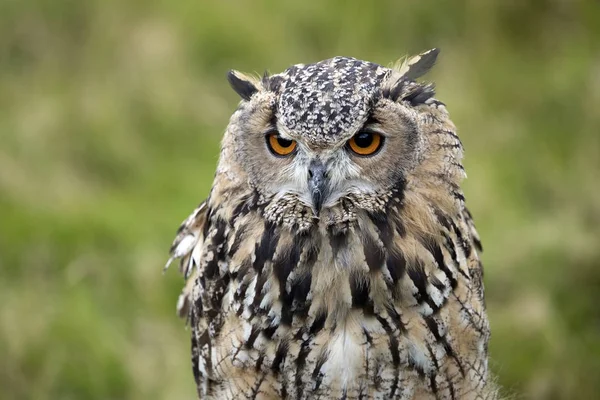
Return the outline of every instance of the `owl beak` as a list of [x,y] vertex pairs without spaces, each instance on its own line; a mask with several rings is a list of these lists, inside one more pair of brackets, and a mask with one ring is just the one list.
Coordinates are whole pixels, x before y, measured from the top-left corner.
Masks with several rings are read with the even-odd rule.
[[315,159],[310,162],[308,173],[308,186],[314,207],[318,214],[321,209],[322,205],[328,193],[328,184],[326,167],[320,159]]

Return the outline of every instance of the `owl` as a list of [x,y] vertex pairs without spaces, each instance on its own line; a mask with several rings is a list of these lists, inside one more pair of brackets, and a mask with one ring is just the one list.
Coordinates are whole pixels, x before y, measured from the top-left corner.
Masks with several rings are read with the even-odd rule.
[[312,64],[297,64],[280,73],[255,78],[230,70],[227,80],[242,99],[224,134],[219,160],[210,194],[182,224],[171,248],[171,259],[180,258],[180,268],[187,281],[178,303],[178,311],[190,323],[192,368],[199,399],[491,399],[497,396],[488,375],[487,351],[490,332],[485,310],[480,241],[459,184],[466,174],[461,162],[463,147],[443,103],[434,98],[434,86],[415,81],[434,65],[439,50],[433,49],[389,68],[353,58],[337,57]]

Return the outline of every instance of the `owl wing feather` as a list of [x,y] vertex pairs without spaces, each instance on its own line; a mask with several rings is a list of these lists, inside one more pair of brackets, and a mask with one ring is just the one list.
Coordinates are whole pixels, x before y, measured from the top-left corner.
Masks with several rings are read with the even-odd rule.
[[468,209],[468,208],[464,207],[463,216],[467,225],[474,244],[480,254],[483,250],[481,240],[479,235],[476,229],[474,221],[472,215]]
[[180,263],[179,270],[187,281],[179,297],[177,304],[177,314],[181,317],[188,317],[192,290],[198,271],[195,267],[199,265],[200,252],[197,244],[202,243],[203,235],[203,229],[207,219],[207,201],[203,201],[199,205],[182,223],[179,228],[170,249],[170,257],[164,268],[165,271],[175,258],[180,258]]

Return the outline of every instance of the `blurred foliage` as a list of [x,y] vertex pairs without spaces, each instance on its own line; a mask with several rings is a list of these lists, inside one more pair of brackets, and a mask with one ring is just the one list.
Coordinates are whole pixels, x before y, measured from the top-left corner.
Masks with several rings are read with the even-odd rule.
[[595,0],[344,1],[281,1],[1,0],[0,7],[0,385],[3,399],[156,399],[194,397],[187,332],[173,310],[182,280],[174,271],[160,275],[175,228],[209,190],[217,158],[219,139],[238,100],[225,81],[228,68],[262,72],[266,67],[275,73],[294,63],[316,61],[336,55],[349,55],[386,64],[404,55],[437,46],[443,49],[437,66],[427,78],[438,83],[438,97],[447,103],[466,148],[466,194],[484,242],[487,298],[492,327],[491,366],[508,396],[538,399],[591,399],[600,396],[600,4]]

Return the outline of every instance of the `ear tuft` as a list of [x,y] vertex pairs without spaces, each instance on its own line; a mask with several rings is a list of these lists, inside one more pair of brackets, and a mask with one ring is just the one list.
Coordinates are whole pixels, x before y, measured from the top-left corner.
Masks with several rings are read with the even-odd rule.
[[426,74],[434,65],[436,61],[438,55],[440,51],[438,48],[435,48],[430,50],[413,57],[409,59],[406,65],[408,69],[404,75],[407,79],[415,80],[420,77]]
[[428,72],[434,65],[440,50],[436,48],[430,50],[413,57],[400,60],[393,66],[391,68],[398,72],[403,78],[410,80],[415,80]]
[[227,79],[231,86],[238,95],[243,99],[247,101],[258,91],[257,85],[253,79],[239,72],[240,71],[230,70],[227,75]]
[[424,103],[435,95],[435,91],[433,83],[428,85],[419,85],[407,94],[401,98],[402,100],[409,101],[411,105],[416,106]]

